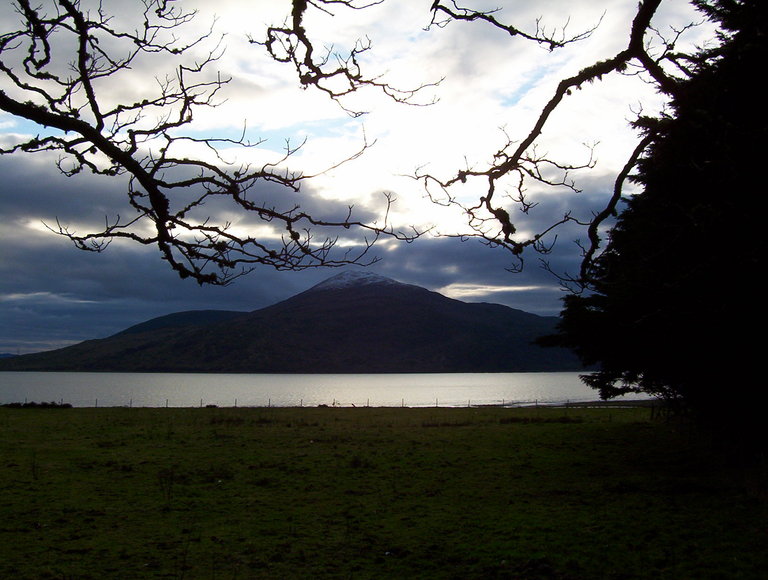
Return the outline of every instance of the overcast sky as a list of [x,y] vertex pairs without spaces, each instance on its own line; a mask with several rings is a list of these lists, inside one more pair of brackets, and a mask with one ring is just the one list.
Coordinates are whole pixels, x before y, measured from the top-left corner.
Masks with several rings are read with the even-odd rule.
[[[193,129],[197,136],[233,137],[247,125],[249,139],[263,138],[262,154],[280,151],[286,140],[308,142],[291,161],[292,168],[314,173],[357,151],[364,138],[376,144],[358,159],[304,184],[299,201],[304,209],[355,205],[359,216],[370,219],[382,210],[381,191],[393,192],[398,199],[391,218],[403,225],[434,226],[437,233],[463,232],[463,216],[428,203],[419,184],[410,177],[420,166],[443,178],[468,165],[483,167],[506,140],[524,137],[560,79],[623,48],[638,0],[567,0],[467,2],[471,7],[504,7],[497,17],[523,28],[535,29],[537,17],[547,27],[563,27],[574,33],[601,23],[589,40],[552,52],[510,37],[481,23],[455,23],[428,31],[430,0],[385,0],[381,5],[358,11],[335,8],[335,17],[316,12],[308,15],[305,25],[320,43],[333,44],[341,51],[366,35],[374,46],[363,62],[370,75],[381,74],[394,85],[409,88],[444,78],[438,87],[426,89],[418,98],[431,106],[405,106],[368,90],[347,103],[369,112],[354,119],[318,91],[300,90],[291,67],[270,61],[262,47],[247,43],[247,34],[261,39],[268,24],[280,24],[290,10],[289,0],[179,0],[180,5],[199,10],[195,25],[208,26],[216,16],[215,30],[225,34],[226,51],[214,68],[233,79],[222,94],[226,99],[218,109],[198,111]],[[172,273],[155,248],[115,243],[103,254],[83,253],[41,225],[45,223],[102,224],[105,217],[127,212],[124,183],[86,177],[65,178],[48,155],[0,156],[0,352],[26,353],[109,335],[153,317],[182,310],[201,309],[253,310],[287,298],[334,274],[336,269],[285,273],[261,268],[226,287],[201,287]],[[637,111],[652,112],[663,104],[638,78],[618,77],[587,87],[571,96],[544,131],[542,146],[555,157],[576,162],[585,155],[584,143],[597,143],[595,169],[575,175],[581,194],[561,190],[531,191],[539,205],[524,226],[529,229],[559,218],[567,209],[587,217],[609,198],[615,174],[637,142],[627,123]],[[462,300],[497,302],[538,314],[557,315],[563,293],[556,279],[538,266],[536,255],[530,255],[523,273],[510,274],[511,256],[477,242],[427,235],[411,244],[385,243],[374,253],[381,260],[370,269],[403,282],[417,284]],[[153,91],[154,78],[165,74],[163,60],[154,60],[99,87],[107,97]],[[548,258],[557,271],[574,273],[580,253],[573,240],[584,235],[574,228],[561,230],[555,252]],[[654,24],[662,31],[700,19],[684,0],[666,0]],[[0,140],[7,144],[18,134],[37,134],[38,128],[0,112]],[[0,6],[0,34],[16,28],[19,18],[7,1]],[[139,0],[114,0],[104,4],[125,14]],[[702,43],[710,33],[702,26],[684,37],[687,43]],[[482,196],[482,182],[459,192],[469,200]],[[242,227],[256,223],[243,218]]]

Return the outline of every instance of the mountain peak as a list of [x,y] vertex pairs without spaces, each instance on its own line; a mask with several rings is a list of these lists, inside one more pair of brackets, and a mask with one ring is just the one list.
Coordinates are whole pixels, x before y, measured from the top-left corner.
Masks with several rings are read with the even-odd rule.
[[55,351],[0,359],[0,370],[40,370],[162,372],[308,373],[505,372],[579,370],[583,368],[574,354],[564,349],[546,349],[533,343],[536,338],[554,333],[557,319],[540,317],[500,305],[467,303],[366,271],[355,270],[340,273],[295,296],[254,312],[238,314],[224,311],[175,313],[149,321],[106,339],[88,341]]
[[389,278],[367,271],[348,270],[333,276],[318,284],[310,288],[308,292],[319,291],[332,290],[370,285],[403,285],[401,283]]

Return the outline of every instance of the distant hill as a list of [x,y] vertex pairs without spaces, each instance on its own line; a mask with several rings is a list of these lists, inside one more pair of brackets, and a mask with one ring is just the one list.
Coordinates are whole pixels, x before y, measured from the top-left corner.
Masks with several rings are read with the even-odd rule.
[[54,370],[83,371],[283,373],[491,372],[583,370],[576,356],[566,349],[540,347],[532,343],[536,338],[553,332],[558,318],[538,316],[497,304],[462,302],[425,289],[366,272],[344,272],[278,304],[248,313],[224,311],[189,311],[153,319],[104,339],[92,340],[58,350],[0,360],[0,370]]

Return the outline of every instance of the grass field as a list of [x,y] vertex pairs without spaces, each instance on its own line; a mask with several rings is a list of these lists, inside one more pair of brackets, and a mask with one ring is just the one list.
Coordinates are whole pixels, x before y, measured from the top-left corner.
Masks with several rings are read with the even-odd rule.
[[346,408],[58,409],[0,409],[0,578],[185,578],[189,579],[274,578],[670,578],[765,578],[768,573],[768,521],[762,478],[729,462],[689,426],[650,419],[649,408],[407,409]]

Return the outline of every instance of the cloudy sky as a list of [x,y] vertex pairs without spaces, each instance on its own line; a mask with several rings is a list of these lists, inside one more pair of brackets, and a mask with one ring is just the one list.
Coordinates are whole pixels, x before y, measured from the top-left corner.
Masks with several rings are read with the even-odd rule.
[[[190,131],[194,136],[237,137],[246,126],[249,139],[265,139],[258,155],[278,155],[287,141],[306,144],[290,161],[290,167],[313,174],[356,152],[365,140],[375,144],[361,157],[304,183],[299,203],[307,209],[354,205],[358,215],[371,220],[383,209],[381,192],[392,192],[398,199],[390,217],[401,226],[433,227],[434,234],[455,234],[467,230],[461,213],[427,202],[422,186],[411,177],[419,168],[444,178],[467,166],[484,167],[506,140],[524,137],[559,80],[591,63],[614,55],[625,43],[637,0],[567,0],[468,2],[468,7],[502,8],[496,17],[532,31],[537,23],[574,34],[600,23],[590,39],[553,52],[512,38],[481,23],[455,23],[429,29],[431,0],[389,0],[365,10],[334,9],[334,17],[317,11],[308,14],[305,24],[319,45],[333,46],[341,52],[360,38],[369,38],[373,45],[362,64],[371,76],[380,74],[394,86],[408,88],[443,80],[418,94],[415,107],[399,104],[374,91],[364,91],[344,103],[368,113],[355,119],[319,92],[300,89],[291,67],[271,61],[261,46],[248,43],[248,35],[262,39],[268,24],[281,24],[290,10],[289,0],[178,0],[182,7],[199,11],[188,33],[214,24],[226,50],[214,67],[231,78],[218,108],[198,111]],[[86,339],[103,337],[153,317],[182,310],[203,309],[254,310],[299,292],[339,271],[277,272],[263,267],[225,287],[199,287],[195,282],[178,278],[160,258],[157,249],[117,242],[101,254],[83,253],[42,224],[103,224],[105,217],[128,212],[124,183],[85,176],[70,179],[60,174],[51,155],[0,156],[0,352],[23,353],[59,347]],[[637,142],[627,123],[638,111],[653,112],[664,103],[637,77],[616,77],[573,94],[553,118],[542,136],[542,149],[559,160],[580,161],[586,154],[585,144],[595,144],[596,167],[574,175],[581,194],[557,189],[530,191],[538,205],[523,227],[529,230],[560,218],[566,210],[587,217],[608,199],[615,174]],[[492,301],[540,314],[557,314],[563,292],[555,278],[538,266],[538,256],[530,255],[523,273],[510,273],[511,256],[475,241],[429,234],[410,244],[385,241],[374,253],[381,260],[369,268],[381,274],[468,301]],[[98,87],[106,99],[153,93],[167,63],[163,58],[140,62],[126,77],[114,78]],[[584,233],[574,228],[560,230],[554,253],[547,257],[556,271],[576,272],[579,252],[573,241]],[[662,33],[700,19],[685,0],[666,0],[654,23]],[[42,130],[0,111],[0,140],[4,145]],[[17,29],[19,17],[8,2],[0,5],[0,34]],[[711,33],[704,25],[683,36],[683,44],[702,44]],[[104,5],[123,15],[141,3],[137,0],[112,0]],[[480,181],[456,193],[474,201],[483,193]],[[241,226],[256,227],[254,219],[242,218]]]

